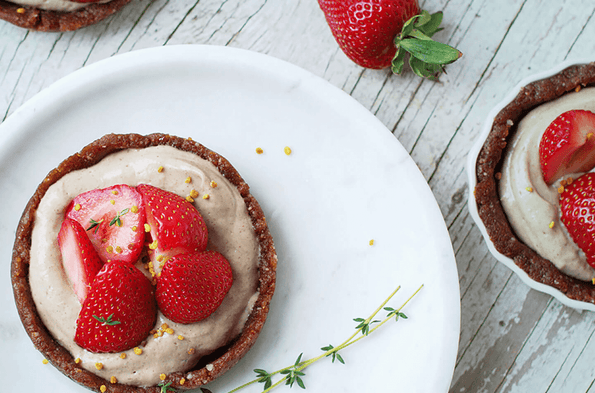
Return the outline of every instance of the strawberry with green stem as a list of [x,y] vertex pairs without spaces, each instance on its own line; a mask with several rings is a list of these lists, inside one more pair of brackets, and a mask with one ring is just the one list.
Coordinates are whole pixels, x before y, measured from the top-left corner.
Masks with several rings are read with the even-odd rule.
[[391,67],[392,71],[397,74],[401,74],[408,54],[410,68],[420,77],[436,80],[438,74],[444,71],[444,66],[453,62],[462,56],[461,52],[451,46],[434,41],[430,38],[440,30],[443,14],[439,12],[432,14],[426,11],[420,11],[417,0],[318,0],[333,35],[341,48],[350,59],[362,67],[376,69]]

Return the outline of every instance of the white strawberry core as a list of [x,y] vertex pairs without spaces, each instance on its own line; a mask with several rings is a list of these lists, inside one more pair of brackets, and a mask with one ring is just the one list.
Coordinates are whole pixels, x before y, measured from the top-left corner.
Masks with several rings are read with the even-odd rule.
[[[562,113],[574,109],[585,109],[595,112],[595,88],[587,88],[570,93],[554,101],[541,105],[526,115],[518,126],[518,130],[509,143],[501,172],[502,176],[500,183],[500,198],[507,217],[517,236],[526,244],[545,258],[551,261],[560,270],[570,276],[590,282],[595,275],[595,271],[586,261],[585,255],[571,239],[559,218],[559,180],[548,186],[544,181],[541,172],[539,153],[539,144],[543,133],[551,122]],[[582,173],[567,175],[576,180]]]
[[[144,386],[160,383],[159,374],[188,370],[203,356],[226,344],[240,333],[257,297],[259,248],[243,199],[235,187],[222,176],[213,165],[192,154],[169,147],[160,146],[138,150],[128,150],[110,155],[93,167],[69,174],[48,189],[37,210],[31,250],[30,281],[33,297],[42,321],[54,337],[76,358],[80,358],[82,367],[109,380],[112,375],[121,383]],[[56,240],[67,204],[77,195],[94,188],[103,188],[116,184],[136,185],[147,183],[185,197],[194,189],[201,194],[210,193],[210,199],[196,198],[195,204],[205,220],[209,233],[208,249],[213,249],[224,255],[232,267],[234,279],[233,285],[220,307],[209,317],[197,323],[186,325],[173,323],[159,313],[157,319],[156,329],[166,322],[174,331],[173,335],[166,333],[156,339],[150,335],[140,357],[130,349],[124,362],[118,354],[94,354],[84,350],[74,343],[75,325],[81,306],[65,274]],[[97,370],[94,365],[100,361],[104,366],[102,370]],[[145,274],[151,275],[139,262],[138,266]],[[217,188],[210,187],[211,180],[218,184]],[[160,166],[164,167],[163,173],[157,172]],[[189,177],[193,180],[189,184],[184,181]],[[191,347],[195,354],[187,354]]]

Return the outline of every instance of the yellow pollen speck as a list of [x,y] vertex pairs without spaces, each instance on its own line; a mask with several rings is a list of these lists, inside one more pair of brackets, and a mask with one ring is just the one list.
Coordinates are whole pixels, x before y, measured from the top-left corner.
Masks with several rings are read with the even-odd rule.
[[164,373],[160,374],[159,378],[161,379],[159,380],[163,380],[162,381],[166,379],[166,374],[162,374]]
[[370,247],[371,246],[374,245],[374,239],[371,239],[369,242]]
[[162,173],[164,171],[164,167],[162,166],[160,166],[157,171],[160,173]]
[[117,378],[115,376],[111,376],[110,379],[110,383],[114,384],[117,383]]
[[204,194],[202,198],[205,200],[209,199],[210,197],[210,195],[208,194]]
[[595,278],[592,279],[592,284],[595,285]]
[[180,385],[184,385],[185,381],[184,377],[183,379],[182,377],[179,382]]
[[49,363],[47,359],[44,358],[42,361],[43,364],[48,364]]
[[165,330],[166,329],[169,327],[167,323],[163,323],[161,326],[161,329]]
[[186,198],[186,201],[190,202],[188,203],[193,203],[194,201],[194,200],[189,194]]
[[149,247],[152,251],[153,250],[157,249],[158,245],[158,244],[157,240],[153,241],[149,246]]
[[113,246],[107,246],[106,249],[107,252],[109,253],[113,253]]
[[167,333],[171,335],[175,334],[174,333],[174,330],[172,328],[168,328],[164,331]]
[[284,151],[286,155],[290,155],[292,152],[291,148],[287,146],[284,149]]
[[189,348],[187,352],[189,354],[193,354],[195,353],[195,349],[193,348]]
[[137,226],[134,226],[130,229],[132,229],[132,231],[136,232],[138,230]]
[[527,186],[526,191],[531,192],[533,192],[533,188],[529,187],[528,188]]
[[160,262],[163,261],[164,256],[162,255],[158,255],[156,259],[159,263]]
[[123,251],[121,247],[120,246],[116,246],[116,252],[121,254]]
[[25,13],[25,9],[23,8],[19,8],[15,11],[20,14],[21,14]]
[[81,361],[81,359],[79,358],[77,358],[74,360],[76,364],[79,364]]
[[185,179],[185,183],[190,183],[192,180],[190,176],[189,176]]
[[113,205],[115,205],[115,200],[110,200],[110,203]]
[[218,185],[215,181],[212,181],[211,180],[210,185],[212,188],[216,188]]
[[200,195],[199,192],[193,189],[190,192],[190,196],[193,198],[195,198],[199,196]]
[[555,224],[553,220],[551,223],[550,221],[549,227],[550,229],[554,227]]
[[118,195],[118,191],[117,190],[113,190],[110,192],[114,195]]
[[101,385],[100,387],[100,391],[103,393],[105,393],[107,391],[107,387],[105,385]]
[[121,359],[125,359],[127,355],[125,353],[121,353],[120,356]]
[[95,366],[97,370],[99,370],[103,369],[103,364],[99,362],[98,362],[94,364],[96,365]]
[[140,355],[144,352],[143,351],[141,348],[137,347],[136,346],[133,350],[136,355]]
[[178,335],[177,339],[178,338],[180,340],[184,340],[184,337],[182,335]]
[[150,232],[151,230],[151,228],[149,224],[145,223],[144,226],[145,233],[146,232]]
[[258,147],[256,149],[256,153],[258,154],[262,154],[264,152],[262,148]]
[[76,204],[74,208],[76,210],[74,211],[79,211],[81,209],[81,205],[80,204]]
[[560,186],[559,188],[558,186],[558,193],[560,193],[560,194],[564,192],[564,186]]
[[139,211],[139,210],[138,206],[134,205],[131,208],[131,212],[134,213],[138,213]]

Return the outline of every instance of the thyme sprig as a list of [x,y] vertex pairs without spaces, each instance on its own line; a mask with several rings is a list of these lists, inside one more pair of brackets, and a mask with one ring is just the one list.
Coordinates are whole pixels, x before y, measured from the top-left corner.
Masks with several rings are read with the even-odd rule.
[[[354,344],[372,333],[391,320],[407,319],[407,316],[401,311],[419,292],[423,288],[423,284],[398,308],[386,307],[386,305],[399,290],[402,287],[398,286],[368,318],[355,318],[354,321],[358,323],[356,330],[350,337],[338,346],[329,345],[321,348],[323,354],[307,360],[302,360],[303,353],[299,355],[296,361],[292,365],[270,373],[263,369],[255,369],[256,378],[228,392],[235,393],[255,383],[264,383],[264,387],[263,393],[270,391],[284,383],[290,387],[296,384],[305,390],[305,385],[301,377],[305,376],[304,369],[323,358],[327,357],[331,357],[333,364],[337,359],[340,363],[345,364],[344,360],[338,352]],[[381,320],[374,319],[381,310],[388,311],[387,315]],[[278,375],[284,376],[277,381],[273,384],[273,376]]]

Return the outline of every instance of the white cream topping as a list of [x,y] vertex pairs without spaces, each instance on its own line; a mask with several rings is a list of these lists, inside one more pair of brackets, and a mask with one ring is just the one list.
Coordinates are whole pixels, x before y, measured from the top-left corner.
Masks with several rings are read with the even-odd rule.
[[[80,358],[82,367],[108,380],[114,375],[120,383],[143,386],[160,383],[159,374],[189,370],[203,356],[226,344],[240,333],[257,297],[259,246],[244,201],[235,187],[226,180],[210,162],[201,159],[193,154],[165,146],[158,146],[137,150],[131,149],[109,155],[93,167],[70,173],[51,186],[42,200],[37,211],[32,238],[30,271],[29,276],[33,297],[42,321],[54,337],[76,358]],[[201,195],[195,199],[195,204],[205,220],[209,233],[208,249],[215,249],[227,258],[232,267],[234,281],[232,287],[219,308],[205,320],[187,325],[173,323],[158,312],[156,330],[165,322],[174,330],[174,335],[164,334],[160,338],[149,337],[141,355],[136,355],[132,349],[125,352],[126,358],[122,359],[119,354],[96,354],[85,350],[74,343],[76,320],[81,308],[64,272],[57,242],[57,237],[67,204],[77,195],[94,188],[102,188],[117,184],[137,185],[147,183],[185,197],[194,189]],[[95,363],[102,363],[102,370],[96,370]],[[217,187],[213,188],[210,181],[216,181]],[[162,173],[157,172],[160,166],[164,167]],[[191,183],[184,182],[190,175]],[[208,193],[209,199],[201,198]],[[191,348],[196,352],[188,354]]]
[[[560,270],[570,276],[586,281],[591,281],[595,276],[595,270],[587,262],[584,254],[569,236],[560,218],[558,181],[549,186],[544,182],[539,162],[539,145],[542,135],[550,123],[562,113],[574,109],[585,109],[595,112],[595,88],[587,88],[570,93],[558,99],[539,106],[526,115],[519,124],[517,132],[511,140],[503,164],[500,185],[500,198],[505,212],[512,227],[520,239],[544,258],[548,259]],[[581,174],[567,175],[574,179],[578,178]],[[550,228],[552,222],[554,227]]]
[[102,0],[92,3],[89,2],[85,3],[80,3],[68,0],[8,0],[20,5],[27,6],[35,7],[41,9],[54,11],[69,12],[75,11],[93,4],[100,3],[106,3],[112,0]]

